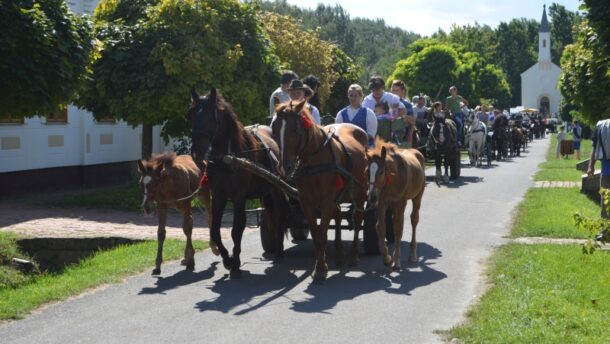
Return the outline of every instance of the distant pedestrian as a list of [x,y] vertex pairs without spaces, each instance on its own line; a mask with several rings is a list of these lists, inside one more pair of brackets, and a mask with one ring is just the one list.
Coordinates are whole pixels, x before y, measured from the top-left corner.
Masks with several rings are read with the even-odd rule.
[[[606,119],[597,122],[595,130],[593,134],[593,147],[589,162],[587,173],[589,177],[593,177],[595,173],[595,166],[596,160],[600,160],[601,162],[600,188],[606,189],[610,189],[610,119]],[[608,214],[602,198],[601,203],[601,216],[604,218],[608,218]]]
[[574,125],[572,129],[573,141],[573,146],[577,160],[580,160],[580,147],[582,136],[582,129],[580,125],[579,124],[578,120],[574,120]]
[[560,154],[563,156],[561,157],[565,157],[566,156],[562,154],[561,153],[561,147],[562,143],[566,138],[567,135],[565,131],[565,127],[562,125],[559,127],[560,131],[557,136],[556,156],[557,160],[560,156]]

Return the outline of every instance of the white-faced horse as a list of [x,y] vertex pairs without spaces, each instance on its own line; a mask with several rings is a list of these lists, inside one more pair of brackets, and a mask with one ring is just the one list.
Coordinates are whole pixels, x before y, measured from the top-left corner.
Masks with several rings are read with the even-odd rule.
[[470,166],[480,166],[482,162],[482,157],[484,153],[485,147],[485,142],[487,134],[487,129],[484,123],[480,120],[475,112],[471,117],[471,124],[469,128],[468,132],[470,136],[469,143],[469,148]]

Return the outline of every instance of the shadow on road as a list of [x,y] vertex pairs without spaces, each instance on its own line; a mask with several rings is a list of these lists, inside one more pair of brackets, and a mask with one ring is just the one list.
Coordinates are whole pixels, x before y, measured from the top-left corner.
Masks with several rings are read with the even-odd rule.
[[184,270],[184,269],[177,272],[171,276],[164,277],[158,276],[154,287],[144,287],[137,295],[154,294],[164,294],[168,291],[176,288],[209,279],[213,278],[219,262],[214,262],[205,270],[197,272]]
[[[332,258],[333,249],[330,241],[327,249],[329,269],[329,278],[322,284],[313,284],[311,278],[314,262],[312,241],[308,240],[292,247],[287,250],[285,262],[273,264],[264,270],[263,275],[244,271],[240,279],[230,279],[227,273],[208,287],[216,296],[197,303],[195,307],[201,311],[216,311],[241,315],[255,311],[273,302],[292,302],[291,309],[297,312],[305,312],[326,313],[340,302],[354,299],[362,295],[383,291],[393,294],[409,295],[414,289],[435,283],[447,277],[445,273],[433,269],[435,259],[441,257],[441,251],[425,243],[418,243],[419,262],[408,264],[409,242],[401,242],[403,270],[399,273],[392,272],[382,264],[380,256],[362,256],[359,264],[355,267],[345,267],[337,268]],[[307,284],[303,292],[298,287],[303,282]],[[249,263],[242,267],[247,271]]]

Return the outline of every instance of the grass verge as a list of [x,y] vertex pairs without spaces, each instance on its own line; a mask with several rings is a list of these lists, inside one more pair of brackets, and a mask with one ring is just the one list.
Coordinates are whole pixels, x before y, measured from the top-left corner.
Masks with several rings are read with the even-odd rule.
[[558,238],[587,238],[587,233],[579,230],[574,226],[573,215],[578,210],[583,216],[594,218],[599,218],[599,208],[598,204],[583,194],[581,194],[577,188],[533,188],[528,190],[522,202],[518,205],[514,223],[511,234],[513,237],[526,236],[540,236]]
[[[152,241],[142,243],[120,246],[111,250],[99,252],[92,257],[82,261],[78,264],[68,267],[58,274],[45,274],[33,277],[28,281],[13,288],[9,287],[0,288],[0,320],[13,319],[19,319],[32,310],[50,302],[62,300],[80,293],[88,289],[105,284],[119,282],[126,277],[146,270],[154,266],[157,243]],[[164,246],[164,259],[168,261],[182,257],[184,249],[184,241],[173,239],[166,239]],[[196,250],[200,250],[206,247],[208,243],[194,240],[193,244]]]
[[[568,159],[561,158],[557,159],[555,155],[557,142],[556,134],[553,134],[551,138],[551,143],[547,154],[546,161],[539,165],[540,170],[534,175],[534,180],[539,181],[580,181],[583,172],[575,170],[575,166],[578,161],[573,154]],[[581,160],[589,159],[592,147],[592,140],[583,140],[581,143]],[[600,168],[599,161],[596,165],[596,169]]]
[[610,328],[608,324],[610,320],[610,252],[598,252],[593,255],[583,255],[580,245],[524,245],[512,244],[502,248],[492,257],[488,273],[494,285],[467,314],[468,318],[467,322],[452,329],[445,334],[449,339],[458,338],[459,342],[470,343],[606,343],[610,335]]

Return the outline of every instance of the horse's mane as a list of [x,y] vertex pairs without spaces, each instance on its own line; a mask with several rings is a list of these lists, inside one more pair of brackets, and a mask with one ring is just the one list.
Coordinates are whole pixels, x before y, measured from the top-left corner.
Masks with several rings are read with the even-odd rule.
[[[276,108],[276,113],[282,112],[286,109],[287,109],[292,112],[296,113],[295,109],[293,105],[293,101],[289,101],[277,105]],[[310,110],[308,106],[305,105],[309,104],[306,102],[303,107],[301,111],[298,114],[307,116],[313,123],[315,121],[314,120]]]
[[396,153],[398,149],[398,146],[392,143],[387,142],[382,139],[378,137],[375,140],[375,144],[373,149],[368,151],[370,156],[376,156],[374,155],[380,156],[381,154],[382,147],[386,147],[386,154],[388,155],[392,155]]
[[174,162],[177,156],[175,152],[164,152],[164,153],[153,155],[151,159],[150,160],[151,163],[156,165],[160,164],[169,165],[173,165]]
[[235,146],[240,151],[246,150],[250,147],[255,148],[257,144],[256,139],[250,133],[246,131],[243,124],[239,120],[230,103],[226,102],[222,96],[218,94],[219,105],[220,105],[218,109],[226,114],[225,118],[228,119],[228,128],[231,132],[229,136],[233,138]]

